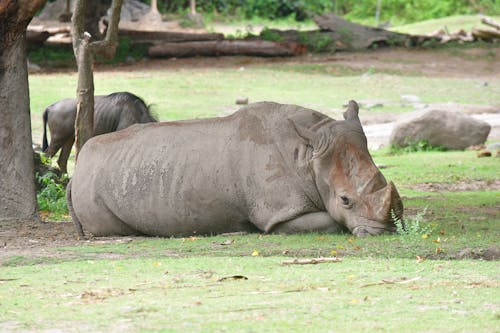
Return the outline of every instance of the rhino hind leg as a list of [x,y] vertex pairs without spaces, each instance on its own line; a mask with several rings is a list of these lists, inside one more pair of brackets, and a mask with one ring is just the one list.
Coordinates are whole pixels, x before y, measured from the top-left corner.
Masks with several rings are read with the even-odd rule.
[[328,233],[340,233],[346,230],[344,227],[335,222],[329,214],[325,212],[317,212],[305,214],[294,219],[282,222],[274,226],[269,232],[272,233],[283,233],[288,234],[313,232]]
[[66,141],[62,146],[62,148],[58,158],[57,162],[62,173],[67,173],[67,164],[71,151],[74,141],[74,137],[72,137]]
[[79,220],[74,211],[72,203],[71,188],[71,179],[68,183],[66,190],[66,197],[68,209],[71,217],[74,223],[78,236],[79,239],[83,239],[85,238],[85,234],[84,233],[83,228]]

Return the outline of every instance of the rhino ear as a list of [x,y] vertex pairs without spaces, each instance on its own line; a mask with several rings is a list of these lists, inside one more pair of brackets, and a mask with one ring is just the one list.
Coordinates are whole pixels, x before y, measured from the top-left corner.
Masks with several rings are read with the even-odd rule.
[[359,123],[360,123],[360,121],[358,115],[359,111],[359,107],[357,103],[353,100],[352,100],[350,101],[349,101],[347,110],[343,114],[345,120],[350,121],[355,121]]
[[305,127],[299,125],[295,123],[292,119],[288,119],[294,129],[298,135],[306,145],[310,145],[315,135],[315,132]]

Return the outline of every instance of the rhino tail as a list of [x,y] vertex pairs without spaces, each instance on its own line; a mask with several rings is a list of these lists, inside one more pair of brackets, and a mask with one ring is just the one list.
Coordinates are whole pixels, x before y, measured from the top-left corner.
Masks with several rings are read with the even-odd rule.
[[68,209],[71,217],[74,223],[78,236],[79,239],[85,239],[85,235],[83,229],[83,228],[73,208],[72,202],[71,185],[72,181],[71,179],[68,183],[66,190],[66,197]]
[[46,152],[46,151],[48,148],[47,132],[46,128],[47,126],[49,109],[47,107],[43,113],[42,120],[43,118],[43,135],[42,148],[42,152]]

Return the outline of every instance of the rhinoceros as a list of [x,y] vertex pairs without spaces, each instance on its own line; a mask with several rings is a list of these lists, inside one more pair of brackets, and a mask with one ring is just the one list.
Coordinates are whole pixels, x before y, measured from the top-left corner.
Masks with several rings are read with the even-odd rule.
[[[99,135],[123,129],[133,124],[138,123],[157,122],[155,118],[150,112],[149,108],[142,99],[128,92],[119,92],[104,96],[95,96],[94,103],[94,135]],[[59,157],[57,161],[60,169],[63,173],[67,173],[67,163],[75,137],[75,121],[77,109],[77,99],[66,98],[54,103],[47,107],[43,114],[43,137],[42,150],[47,156],[52,157],[61,149]],[[50,145],[48,144],[46,127],[47,123],[51,134],[51,141]]]
[[84,236],[84,230],[96,236],[121,235],[181,236],[235,232],[293,233],[312,232],[334,233],[348,231],[358,236],[373,235],[395,230],[394,218],[402,218],[403,205],[393,182],[388,183],[373,161],[367,148],[367,141],[358,116],[358,105],[351,101],[342,121],[336,121],[319,112],[298,106],[264,102],[247,105],[230,116],[219,118],[134,125],[124,130],[92,138],[84,145],[67,191],[67,196],[70,213],[80,236]]

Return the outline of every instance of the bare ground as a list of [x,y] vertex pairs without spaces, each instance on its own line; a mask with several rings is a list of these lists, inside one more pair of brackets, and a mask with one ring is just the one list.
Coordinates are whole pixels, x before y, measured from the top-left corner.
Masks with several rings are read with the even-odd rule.
[[[222,67],[227,67],[257,65],[271,65],[279,63],[311,63],[332,64],[367,70],[372,67],[394,70],[401,73],[418,74],[430,77],[459,77],[486,80],[500,77],[500,54],[497,49],[479,48],[461,49],[455,52],[445,50],[432,50],[382,49],[374,51],[354,53],[337,53],[332,55],[310,56],[291,58],[261,58],[239,57],[175,59],[165,60],[148,60],[126,65],[101,65],[96,69],[101,72],[151,70],[163,68]],[[19,256],[34,258],[41,256],[59,258],[71,256],[63,251],[57,251],[58,247],[79,245],[88,242],[95,242],[122,243],[135,238],[112,237],[89,240],[79,240],[71,222],[7,222],[1,221],[0,226],[0,264],[8,258]],[[449,185],[439,184],[421,184],[416,187],[428,191],[499,190],[499,181],[490,183],[458,184]],[[483,253],[476,253],[474,249],[466,249],[457,254],[456,258],[485,258],[489,256],[494,259],[498,259],[499,248],[495,247]],[[378,123],[377,119],[367,119],[368,124]]]

